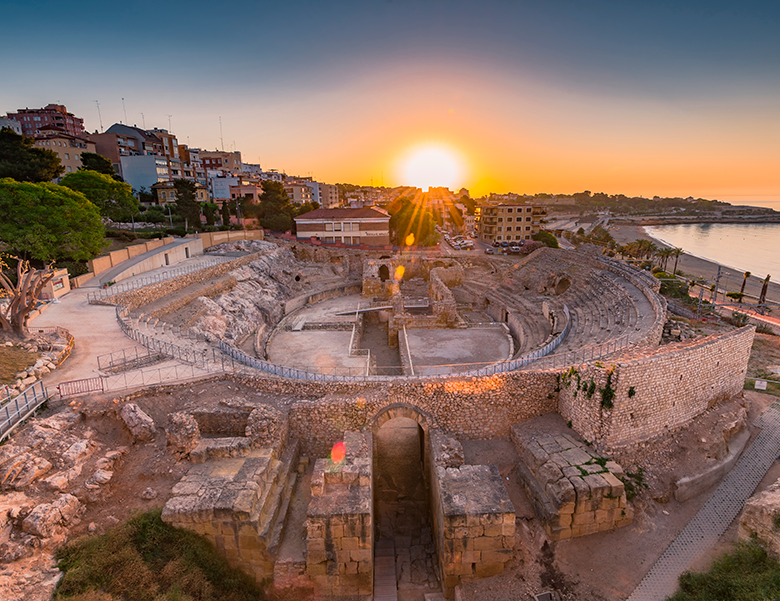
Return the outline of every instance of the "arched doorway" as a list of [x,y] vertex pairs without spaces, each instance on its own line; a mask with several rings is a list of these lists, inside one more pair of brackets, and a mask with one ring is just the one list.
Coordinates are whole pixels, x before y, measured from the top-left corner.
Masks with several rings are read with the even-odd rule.
[[437,558],[430,510],[429,485],[428,431],[429,419],[413,407],[401,405],[387,409],[375,419],[373,430],[373,449],[375,547],[377,555],[394,553],[398,589],[412,595],[426,591],[438,590],[439,584],[436,575]]
[[389,280],[390,274],[389,267],[385,264],[381,264],[378,271],[380,281],[384,282]]

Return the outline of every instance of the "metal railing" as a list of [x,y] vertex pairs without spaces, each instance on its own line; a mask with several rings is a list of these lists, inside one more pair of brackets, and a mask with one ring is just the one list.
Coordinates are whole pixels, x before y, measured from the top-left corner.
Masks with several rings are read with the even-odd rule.
[[116,372],[140,368],[165,359],[167,356],[157,351],[144,347],[143,349],[136,347],[129,349],[124,349],[110,353],[98,356],[97,358],[99,370],[105,372]]
[[116,295],[161,282],[210,267],[235,259],[235,257],[215,257],[206,261],[187,266],[173,268],[161,273],[139,278],[130,282],[115,284],[88,294],[88,302],[94,304]]
[[33,414],[49,397],[47,390],[42,381],[38,380],[23,392],[15,397],[6,399],[0,402],[0,441],[2,441],[14,428]]
[[90,378],[61,382],[57,387],[60,398],[91,392],[102,392],[104,389],[103,378],[98,376]]

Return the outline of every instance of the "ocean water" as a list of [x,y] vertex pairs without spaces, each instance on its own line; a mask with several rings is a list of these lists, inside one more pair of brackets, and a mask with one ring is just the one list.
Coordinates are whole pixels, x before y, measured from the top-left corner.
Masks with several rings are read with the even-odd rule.
[[773,282],[780,280],[780,222],[769,224],[687,224],[656,226],[648,226],[644,228],[650,236],[672,246],[682,248],[686,253],[716,262],[739,271],[750,271],[754,276],[762,278],[771,273]]

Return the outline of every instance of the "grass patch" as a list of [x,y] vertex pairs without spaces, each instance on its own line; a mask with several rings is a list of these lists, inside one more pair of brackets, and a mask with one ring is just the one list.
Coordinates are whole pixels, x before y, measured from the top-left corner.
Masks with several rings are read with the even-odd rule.
[[160,521],[161,509],[136,515],[123,525],[114,528],[104,535],[83,537],[69,543],[57,552],[58,566],[65,573],[55,593],[54,600],[95,601],[255,601],[266,599],[264,591],[251,577],[229,566],[223,556],[203,538],[191,532],[174,528]]
[[714,561],[709,571],[705,573],[684,572],[679,578],[680,590],[667,601],[759,601],[780,599],[780,564],[775,560],[767,556],[766,552],[755,542],[740,544],[733,552],[724,555]]
[[31,353],[17,346],[9,347],[2,345],[0,348],[0,383],[9,384],[15,382],[15,375],[19,372],[26,369],[34,364],[40,356],[38,353]]

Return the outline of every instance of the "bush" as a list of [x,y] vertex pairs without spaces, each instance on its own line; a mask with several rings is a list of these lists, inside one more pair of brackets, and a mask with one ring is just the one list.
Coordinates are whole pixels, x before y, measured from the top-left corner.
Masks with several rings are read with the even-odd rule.
[[679,578],[680,590],[668,601],[757,601],[780,598],[780,564],[769,556],[756,542],[742,543],[731,553],[722,556],[714,561],[709,571],[705,573],[684,572]]
[[547,246],[551,248],[559,248],[558,242],[556,238],[552,233],[543,230],[531,236],[532,240],[540,242]]
[[134,232],[123,230],[106,230],[106,237],[118,239],[124,241],[132,241],[136,240],[138,236]]
[[83,537],[69,543],[57,552],[58,566],[64,573],[55,593],[54,599],[98,599],[102,601],[153,601],[165,599],[197,599],[203,601],[252,601],[265,598],[263,591],[249,575],[228,566],[226,559],[206,540],[190,531],[177,529],[162,523],[160,509],[138,515],[104,535]]

